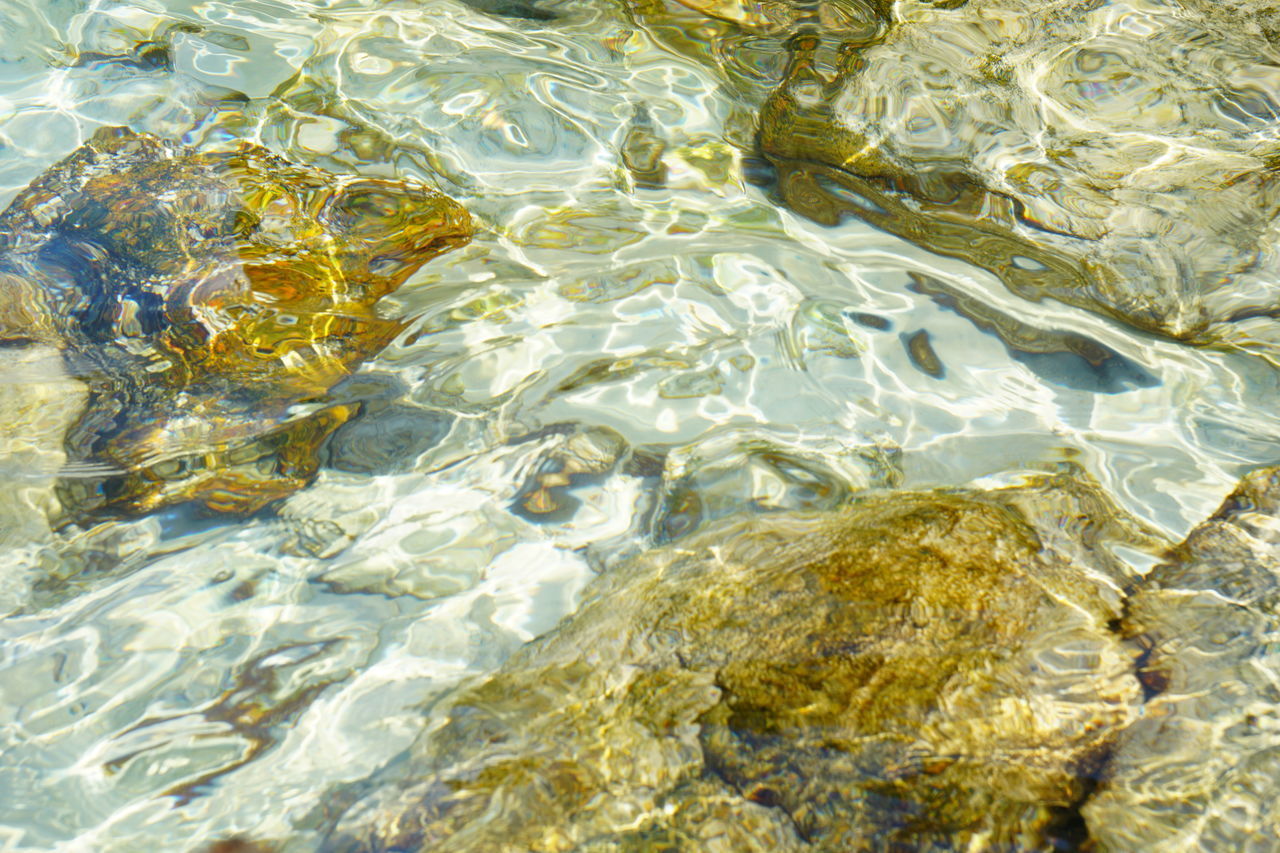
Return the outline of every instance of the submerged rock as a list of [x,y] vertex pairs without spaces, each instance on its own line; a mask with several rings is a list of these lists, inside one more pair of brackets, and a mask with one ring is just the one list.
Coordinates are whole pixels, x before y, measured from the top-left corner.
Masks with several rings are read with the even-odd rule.
[[899,447],[885,444],[851,448],[846,445],[807,445],[802,441],[791,441],[769,430],[725,429],[711,433],[694,442],[667,452],[651,531],[656,542],[668,543],[745,509],[756,512],[833,510],[847,503],[853,494],[871,487],[897,483],[901,478]]
[[314,400],[387,344],[402,326],[378,313],[374,305],[433,257],[470,240],[471,221],[462,207],[432,189],[399,181],[341,177],[291,163],[251,144],[226,153],[203,153],[123,128],[106,128],[23,190],[0,216],[0,339],[11,345],[34,342],[59,347],[72,373],[92,389],[88,408],[68,437],[68,453],[83,471],[101,470],[103,478],[69,481],[70,501],[82,509],[146,510],[181,501],[197,501],[214,510],[250,512],[304,485],[315,474],[320,442],[351,415],[355,407],[334,404],[301,417],[289,412],[298,403]]
[[1063,477],[1045,477],[1030,485],[1002,490],[901,493],[868,497],[839,512],[789,513],[729,520],[598,578],[578,613],[512,658],[496,675],[456,691],[437,708],[436,721],[401,763],[342,815],[324,851],[567,851],[685,849],[728,851],[935,849],[1039,849],[1075,838],[1075,812],[1115,730],[1131,718],[1142,695],[1129,653],[1108,627],[1118,619],[1125,572],[1108,547],[1140,539],[1099,496]]
[[[781,80],[786,68],[784,39],[799,32],[816,32],[825,46],[868,44],[880,38],[891,21],[892,0],[682,0],[624,0],[631,19],[662,47],[715,68],[741,101],[757,108]],[[736,129],[728,126],[725,131],[733,138]],[[750,140],[746,134],[741,141],[745,146]]]
[[774,34],[791,34],[808,25],[840,38],[868,41],[877,36],[889,18],[893,0],[818,0],[812,3],[801,0],[763,0],[759,2],[744,0],[677,0],[680,4],[706,16],[738,25],[751,31]]
[[[515,515],[533,523],[563,523],[573,518],[581,506],[581,501],[572,493],[579,487],[603,481],[628,454],[627,442],[618,432],[605,427],[569,427],[561,431],[566,435],[563,443],[543,455],[529,473],[509,507]],[[535,434],[518,438],[519,444],[534,439]]]
[[761,111],[760,144],[779,171],[779,192],[790,206],[822,223],[834,224],[851,214],[939,253],[964,259],[995,272],[1018,296],[1051,298],[1108,314],[1151,332],[1195,342],[1246,338],[1280,311],[1277,213],[1280,209],[1280,46],[1267,37],[1276,14],[1267,3],[1220,4],[1195,0],[1051,0],[971,0],[962,3],[901,0],[894,6],[895,21],[881,41],[846,54],[825,71],[817,34],[794,38],[788,76]]
[[1103,850],[1272,850],[1280,833],[1280,667],[1274,644],[1280,617],[1280,471],[1272,467],[1248,475],[1215,515],[1197,527],[1166,563],[1155,568],[1128,604],[1124,627],[1147,649],[1139,674],[1152,696],[1142,715],[1120,738],[1103,787],[1084,810],[1091,833]]

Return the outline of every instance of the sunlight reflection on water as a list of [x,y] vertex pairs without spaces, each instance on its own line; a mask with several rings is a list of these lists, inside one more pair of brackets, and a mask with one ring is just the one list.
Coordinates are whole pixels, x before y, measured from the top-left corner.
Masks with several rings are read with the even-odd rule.
[[[1129,511],[1174,538],[1213,510],[1243,470],[1277,456],[1280,422],[1250,402],[1277,393],[1274,371],[1242,354],[1180,347],[1069,306],[1021,301],[980,269],[933,255],[856,221],[828,230],[778,207],[741,177],[743,149],[751,140],[752,88],[780,73],[768,40],[746,45],[732,90],[700,63],[655,42],[612,5],[563,2],[554,20],[493,16],[458,2],[61,2],[39,5],[0,0],[0,21],[8,35],[0,68],[0,196],[5,201],[102,125],[121,124],[213,148],[242,138],[334,171],[432,181],[471,210],[479,230],[472,245],[432,262],[387,302],[414,320],[410,329],[362,369],[374,389],[367,438],[351,432],[346,456],[273,513],[230,524],[197,520],[180,511],[53,531],[46,516],[64,421],[47,397],[75,397],[58,367],[0,352],[0,476],[22,487],[5,491],[0,646],[0,846],[15,850],[190,849],[237,832],[281,838],[318,803],[328,784],[365,778],[417,735],[422,706],[467,675],[487,671],[573,609],[591,571],[747,504],[759,510],[823,507],[869,485],[950,486],[1021,469],[1083,468]],[[912,273],[929,275],[1035,327],[1079,331],[1129,360],[1150,378],[1119,393],[1096,393],[1036,365],[910,285]],[[661,179],[638,177],[619,150],[637,138],[662,160]],[[921,369],[901,340],[921,329],[946,374]],[[404,453],[371,457],[373,442],[401,441]],[[1124,91],[1079,90],[1079,98],[1123,97]]]

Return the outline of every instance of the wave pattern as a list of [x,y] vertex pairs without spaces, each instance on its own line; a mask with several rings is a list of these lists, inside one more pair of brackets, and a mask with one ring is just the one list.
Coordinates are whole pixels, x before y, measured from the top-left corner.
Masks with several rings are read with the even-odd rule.
[[[666,542],[675,550],[741,511],[786,514],[832,512],[869,489],[1017,489],[1046,474],[1093,479],[1122,513],[1153,533],[1145,546],[1115,552],[1143,572],[1155,561],[1151,540],[1177,541],[1212,512],[1242,473],[1280,455],[1279,381],[1252,307],[1267,293],[1274,129],[1270,5],[1248,2],[898,2],[905,20],[818,40],[812,77],[792,67],[781,97],[841,116],[832,144],[860,134],[876,154],[773,150],[777,171],[751,157],[757,107],[788,74],[784,48],[805,24],[785,3],[765,25],[741,16],[733,3],[627,4],[564,0],[0,4],[9,39],[0,65],[0,184],[6,201],[104,124],[127,124],[205,150],[249,142],[311,167],[436,185],[472,214],[477,233],[469,246],[433,261],[383,302],[405,332],[329,394],[359,411],[331,437],[315,484],[255,517],[212,521],[182,507],[103,524],[58,525],[58,488],[103,472],[63,465],[63,438],[84,392],[57,354],[39,347],[0,349],[0,839],[17,851],[198,849],[234,834],[280,840],[320,822],[331,790],[358,784],[420,736],[424,710],[578,608],[595,573]],[[1082,257],[1147,290],[1133,298],[1178,320],[1156,336],[1101,296],[1040,300],[1008,288],[1008,267],[1038,276]],[[956,233],[933,211],[957,193],[1005,228]],[[1189,347],[1170,337],[1232,316],[1246,346]],[[1079,512],[1040,532],[1067,549],[1082,528]],[[842,38],[873,39],[832,84]]]

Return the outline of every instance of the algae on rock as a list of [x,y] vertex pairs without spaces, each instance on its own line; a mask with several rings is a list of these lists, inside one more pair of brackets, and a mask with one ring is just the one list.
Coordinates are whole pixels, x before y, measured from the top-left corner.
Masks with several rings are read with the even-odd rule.
[[862,498],[845,510],[730,519],[600,576],[578,613],[513,657],[497,674],[447,697],[416,747],[341,817],[324,850],[432,849],[438,851],[691,849],[725,851],[920,849],[1027,848],[1070,835],[1073,815],[1114,732],[1131,718],[1141,698],[1130,654],[1110,627],[1120,615],[1120,586],[1132,579],[1109,548],[1122,543],[1151,544],[1095,492],[1060,474],[1000,490],[890,493]]

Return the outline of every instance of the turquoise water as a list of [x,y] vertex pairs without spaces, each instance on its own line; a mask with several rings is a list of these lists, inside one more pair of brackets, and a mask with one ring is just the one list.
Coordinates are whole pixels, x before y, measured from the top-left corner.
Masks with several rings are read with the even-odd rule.
[[[558,2],[545,17],[519,5],[452,2],[0,2],[0,206],[101,127],[120,124],[212,151],[246,140],[335,173],[426,181],[464,204],[477,224],[472,244],[432,261],[383,305],[411,321],[407,330],[349,380],[382,408],[309,486],[250,519],[207,519],[178,507],[133,518],[62,524],[56,482],[87,475],[68,465],[61,443],[85,390],[52,348],[4,349],[0,382],[0,752],[0,850],[198,850],[218,838],[289,838],[335,786],[367,778],[419,736],[424,707],[469,676],[488,672],[572,611],[591,576],[734,512],[833,508],[863,489],[1013,485],[1040,471],[1083,472],[1155,534],[1175,543],[1218,506],[1243,473],[1280,456],[1273,362],[1244,347],[1192,347],[1076,306],[1017,297],[987,270],[900,239],[855,218],[829,229],[784,207],[751,178],[756,109],[782,73],[786,32],[761,32],[727,59],[691,30],[685,48],[618,3]],[[1106,371],[1014,346],[946,304],[956,292],[1032,329],[1072,330],[1116,354]],[[934,362],[907,345],[925,331]],[[1126,553],[1140,573],[1153,559]]]

